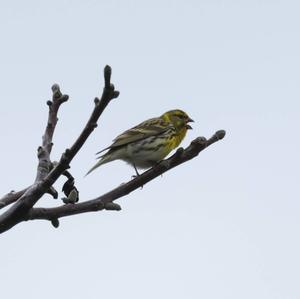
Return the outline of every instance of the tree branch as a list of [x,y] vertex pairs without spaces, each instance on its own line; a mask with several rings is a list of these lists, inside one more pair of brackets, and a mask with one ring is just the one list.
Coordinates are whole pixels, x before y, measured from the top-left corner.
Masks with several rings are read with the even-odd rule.
[[111,68],[107,65],[104,70],[105,85],[101,99],[95,98],[95,107],[85,127],[77,139],[72,146],[68,149],[66,149],[59,162],[49,174],[46,178],[43,183],[46,186],[51,186],[64,171],[69,168],[69,164],[81,148],[95,128],[97,127],[97,122],[99,118],[110,101],[115,98],[119,97],[119,92],[114,90],[114,85],[110,83],[111,75]]
[[[224,138],[225,134],[225,130],[219,130],[211,138],[207,140],[203,137],[196,138],[186,149],[180,148],[169,158],[161,162],[155,166],[134,179],[122,185],[103,195],[88,201],[71,205],[71,204],[53,208],[33,208],[28,215],[27,220],[42,219],[51,221],[63,217],[82,213],[99,211],[105,209],[115,200],[126,195],[135,190],[141,187],[150,181],[171,169],[195,157],[206,148],[216,142]],[[116,205],[114,210],[119,210]]]
[[52,87],[53,96],[52,94],[52,101],[47,101],[47,105],[49,106],[48,120],[45,132],[42,138],[42,145],[38,149],[38,155],[39,161],[38,165],[36,178],[35,182],[42,181],[48,174],[51,168],[51,164],[50,155],[53,145],[52,141],[54,133],[57,123],[58,119],[57,115],[60,107],[62,103],[66,102],[70,97],[61,93],[59,85],[55,84]]
[[[26,191],[14,205],[0,216],[0,233],[4,232],[25,219],[27,214],[36,203],[49,189],[64,172],[68,168],[71,161],[81,148],[95,128],[97,127],[97,121],[108,104],[113,98],[117,98],[119,96],[119,92],[115,90],[113,84],[111,84],[111,69],[109,65],[104,68],[104,74],[105,84],[101,99],[95,98],[95,107],[85,127],[70,149],[66,149],[57,165],[48,174],[49,166],[49,157],[52,146],[52,137],[57,120],[54,109],[49,112],[49,121],[44,135],[42,148],[40,147],[38,172],[35,184],[34,184],[28,189]],[[57,94],[57,89],[55,86],[54,90],[54,94]],[[60,91],[57,95],[61,96]],[[54,103],[50,105],[48,106],[51,107]]]
[[9,205],[15,202],[26,192],[28,188],[25,188],[25,189],[15,192],[17,191],[12,191],[5,195],[0,199],[0,209],[4,208],[4,207]]
[[[62,95],[62,94],[58,85],[54,84],[52,87],[53,96],[52,94],[52,101],[47,101],[47,105],[49,106],[48,120],[45,132],[42,138],[42,145],[38,149],[38,155],[39,161],[37,169],[36,182],[41,181],[49,172],[51,163],[50,156],[51,151],[53,143],[52,142],[54,131],[58,120],[57,116],[60,105],[68,100],[69,96],[67,95]],[[29,187],[17,192],[13,191],[4,196],[0,200],[0,209],[6,206],[15,202],[27,191]],[[54,198],[57,197],[57,193],[54,188],[49,188],[48,193],[52,195]]]

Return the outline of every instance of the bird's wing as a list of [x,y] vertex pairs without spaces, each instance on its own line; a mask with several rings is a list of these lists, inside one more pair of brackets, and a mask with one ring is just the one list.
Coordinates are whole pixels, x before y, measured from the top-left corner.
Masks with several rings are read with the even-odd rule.
[[170,123],[167,122],[160,118],[153,118],[148,120],[147,120],[132,128],[124,132],[115,138],[110,146],[98,152],[97,154],[109,149],[113,149],[122,146],[135,142],[145,139],[152,136],[156,136],[163,133],[164,132],[173,127]]

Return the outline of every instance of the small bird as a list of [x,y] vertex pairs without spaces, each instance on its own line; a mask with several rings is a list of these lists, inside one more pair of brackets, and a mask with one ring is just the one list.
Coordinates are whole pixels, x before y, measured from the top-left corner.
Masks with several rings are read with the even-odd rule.
[[188,129],[192,129],[192,127],[187,123],[194,122],[184,111],[177,109],[166,112],[162,115],[160,117],[149,119],[130,129],[124,132],[115,138],[110,146],[105,148],[97,153],[95,154],[97,155],[105,151],[108,151],[106,153],[98,157],[99,161],[90,169],[86,175],[90,173],[101,165],[119,159],[131,164],[135,169],[137,176],[139,175],[137,168],[145,169],[153,166],[162,160],[174,149],[179,145],[184,138]]

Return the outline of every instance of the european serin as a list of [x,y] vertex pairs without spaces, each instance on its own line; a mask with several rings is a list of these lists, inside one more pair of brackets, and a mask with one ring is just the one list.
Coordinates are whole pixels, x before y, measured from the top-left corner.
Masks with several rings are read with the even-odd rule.
[[193,121],[184,111],[176,109],[169,111],[158,117],[147,120],[136,126],[126,131],[114,139],[114,142],[108,147],[98,152],[97,155],[104,151],[109,150],[105,154],[98,157],[99,161],[88,172],[88,174],[103,164],[119,159],[127,162],[133,166],[138,176],[137,168],[148,168],[153,166],[163,159],[174,149],[179,145],[185,136],[188,129],[193,129],[188,123]]

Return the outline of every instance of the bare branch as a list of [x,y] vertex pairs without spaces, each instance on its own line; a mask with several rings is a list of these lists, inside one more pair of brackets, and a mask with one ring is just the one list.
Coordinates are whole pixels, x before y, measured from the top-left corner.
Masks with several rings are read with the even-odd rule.
[[14,192],[16,191],[12,191],[5,195],[0,199],[0,209],[4,208],[4,207],[9,205],[15,202],[25,193],[28,188],[26,188],[20,191]]
[[[53,110],[49,112],[49,120],[46,130],[43,140],[43,145],[39,149],[39,161],[38,172],[35,184],[30,187],[13,206],[0,216],[0,234],[27,218],[27,214],[36,203],[49,189],[64,172],[68,168],[70,163],[86,141],[90,135],[97,126],[97,121],[108,104],[111,100],[119,96],[119,92],[115,90],[113,85],[110,81],[111,77],[111,70],[110,66],[106,66],[104,70],[105,86],[102,95],[101,100],[95,98],[95,107],[85,127],[70,149],[66,149],[57,165],[48,173],[50,165],[50,160],[49,156],[52,148],[52,139],[54,130],[57,120],[56,115],[57,111]],[[68,99],[60,94],[60,90],[54,87],[54,94],[57,94],[57,98],[64,97],[64,102]],[[49,107],[55,104],[53,100],[53,104],[48,103]],[[57,106],[59,107],[61,103]]]
[[[37,169],[36,182],[41,180],[46,177],[49,172],[51,164],[50,157],[51,150],[53,145],[52,141],[54,133],[58,119],[57,116],[60,105],[68,100],[69,96],[61,94],[60,88],[56,83],[52,87],[53,96],[52,94],[52,101],[47,101],[47,104],[49,107],[48,119],[47,124],[42,140],[42,145],[38,149],[38,157],[39,161]],[[0,199],[0,209],[4,207],[17,201],[30,187],[29,187],[17,192],[11,192],[6,195]],[[46,191],[55,198],[58,196],[57,191],[52,187]]]
[[164,160],[155,166],[134,179],[95,199],[80,203],[71,205],[71,204],[53,208],[33,208],[28,215],[27,220],[41,219],[50,220],[56,219],[67,216],[89,212],[93,212],[107,209],[107,205],[111,204],[115,200],[128,194],[169,170],[195,157],[203,150],[214,143],[224,138],[225,134],[225,130],[219,130],[211,138],[207,140],[203,137],[196,138],[186,149],[179,148],[175,153],[175,154],[168,159]]
[[47,104],[49,107],[48,119],[46,128],[42,140],[42,145],[38,149],[38,154],[39,162],[37,170],[36,182],[38,182],[45,178],[48,174],[50,170],[51,166],[50,154],[52,149],[53,144],[52,141],[54,133],[57,123],[58,119],[57,115],[61,104],[65,102],[69,99],[69,95],[63,95],[60,90],[59,84],[54,84],[52,87],[53,96],[52,94],[52,101],[48,101]]
[[48,185],[51,186],[57,179],[69,166],[69,164],[81,148],[95,128],[97,127],[97,122],[99,118],[110,101],[115,98],[119,96],[119,92],[115,90],[113,84],[110,83],[111,73],[111,68],[107,65],[104,70],[105,85],[101,99],[95,98],[95,107],[85,127],[77,139],[71,147],[65,151],[56,167],[51,171],[44,181],[44,185]]

